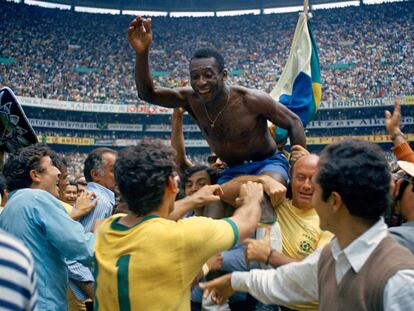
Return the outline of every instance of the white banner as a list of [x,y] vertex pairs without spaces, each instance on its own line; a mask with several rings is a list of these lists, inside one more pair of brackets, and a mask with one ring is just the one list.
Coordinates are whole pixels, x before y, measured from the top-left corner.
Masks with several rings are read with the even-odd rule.
[[125,131],[134,131],[134,132],[143,130],[143,124],[116,124],[118,123],[103,124],[83,122],[65,121],[52,120],[34,119],[30,118],[29,123],[34,127],[56,128],[63,129],[88,130],[102,130]]
[[[378,119],[373,118],[371,119],[359,119],[339,120],[335,120],[327,121],[329,120],[312,121],[308,124],[307,129],[326,128],[338,128],[361,127],[373,127],[378,126],[385,127],[385,123],[384,118]],[[400,123],[404,125],[414,124],[414,117],[402,117]]]
[[146,104],[132,105],[121,105],[113,104],[93,103],[75,102],[67,101],[61,101],[52,99],[48,99],[27,97],[17,96],[18,99],[22,106],[26,106],[44,108],[61,110],[72,111],[78,111],[108,113],[129,113],[152,114],[172,114],[172,109],[155,106]]

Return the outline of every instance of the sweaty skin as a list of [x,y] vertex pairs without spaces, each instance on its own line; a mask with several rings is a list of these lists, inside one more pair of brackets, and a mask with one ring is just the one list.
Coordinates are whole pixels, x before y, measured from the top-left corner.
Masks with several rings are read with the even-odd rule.
[[[262,160],[272,155],[276,150],[276,144],[267,130],[267,119],[279,126],[288,130],[292,145],[297,144],[306,147],[306,141],[303,127],[299,118],[285,107],[281,105],[264,92],[237,86],[226,87],[225,82],[227,75],[227,70],[218,71],[217,61],[213,57],[193,59],[190,64],[190,76],[191,88],[178,88],[174,89],[162,88],[155,88],[149,69],[149,47],[152,41],[151,20],[137,17],[131,24],[128,30],[128,39],[130,44],[136,52],[136,65],[135,76],[139,97],[144,100],[153,104],[170,108],[182,107],[189,113],[200,128],[204,137],[213,151],[225,162],[231,167],[251,160],[255,161]],[[211,120],[215,121],[212,127]]]

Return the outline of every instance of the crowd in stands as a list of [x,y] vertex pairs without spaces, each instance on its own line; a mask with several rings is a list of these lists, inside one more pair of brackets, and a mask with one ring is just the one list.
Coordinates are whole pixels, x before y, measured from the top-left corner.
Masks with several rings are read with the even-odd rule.
[[[218,185],[226,164],[213,154],[209,158],[207,167],[205,155],[195,155],[185,170],[172,148],[157,140],[145,140],[120,152],[107,148],[98,148],[88,153],[57,154],[44,145],[32,145],[10,155],[4,166],[6,188],[0,215],[0,269],[2,282],[0,288],[0,306],[24,310],[45,310],[54,308],[71,311],[130,306],[162,306],[167,310],[171,305],[180,304],[179,310],[233,310],[254,311],[283,310],[307,310],[328,309],[347,304],[383,306],[387,310],[397,306],[402,310],[414,310],[412,304],[414,260],[413,210],[414,154],[400,126],[400,108],[397,102],[393,113],[386,112],[384,121],[387,132],[393,140],[392,156],[383,154],[380,148],[372,143],[351,140],[330,144],[320,155],[312,154],[299,145],[291,148],[289,189],[265,175],[241,186],[238,206],[230,217],[215,219],[196,216],[209,216],[209,204],[217,204],[224,198],[230,182]],[[272,225],[260,219],[261,199],[266,192],[275,208]],[[347,288],[345,295],[333,290],[340,281]],[[354,272],[353,265],[362,252],[364,258],[359,269]],[[356,293],[358,286],[368,286],[371,290],[362,295]],[[330,251],[348,257],[345,262],[333,257]],[[217,278],[211,273],[217,270],[228,274]],[[334,279],[336,266],[343,267]],[[185,281],[176,283],[177,276],[183,277]],[[272,197],[269,190],[276,183]],[[158,296],[159,291],[171,294]],[[356,236],[350,239],[350,229]],[[205,296],[201,298],[200,291],[205,290]],[[187,242],[177,243],[177,238]]]
[[[132,17],[79,13],[47,9],[5,2],[1,0],[0,34],[2,38],[0,57],[16,61],[0,64],[0,85],[10,86],[17,95],[75,101],[118,104],[139,102],[133,80],[134,70],[134,53],[125,40],[125,31]],[[322,70],[323,101],[349,98],[385,97],[408,94],[413,88],[413,75],[414,41],[411,22],[414,12],[413,2],[409,1],[402,3],[315,11],[313,21],[314,34],[319,46],[319,53]],[[188,77],[188,61],[193,51],[200,47],[213,46],[223,53],[230,72],[230,82],[271,92],[286,62],[297,18],[296,12],[290,14],[249,16],[196,18],[175,18],[153,17],[155,36],[152,49],[151,66],[156,84],[162,86],[180,86]]]

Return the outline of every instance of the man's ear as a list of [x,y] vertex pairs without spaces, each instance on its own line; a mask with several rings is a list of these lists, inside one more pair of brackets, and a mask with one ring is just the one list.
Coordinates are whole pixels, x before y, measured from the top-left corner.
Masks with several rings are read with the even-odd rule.
[[40,182],[40,179],[38,173],[35,169],[33,169],[29,171],[29,175],[32,180],[32,183],[39,182]]
[[99,180],[100,175],[98,171],[99,170],[93,169],[90,172],[91,178],[92,176],[92,181],[95,182],[98,180]]
[[335,213],[339,212],[342,207],[343,203],[343,201],[341,195],[337,192],[333,191],[331,194],[329,199],[331,204],[332,204],[332,211]]
[[173,176],[169,176],[167,182],[167,190],[173,193],[178,193],[179,191],[179,189],[176,181],[174,177]]

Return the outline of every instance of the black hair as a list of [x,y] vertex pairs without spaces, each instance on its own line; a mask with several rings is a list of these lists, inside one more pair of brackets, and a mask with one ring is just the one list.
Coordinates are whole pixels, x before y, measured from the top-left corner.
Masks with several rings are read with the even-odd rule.
[[176,169],[174,161],[175,151],[160,140],[150,140],[144,139],[138,145],[125,148],[120,152],[115,164],[115,177],[122,199],[127,203],[129,210],[139,216],[143,216],[158,209],[161,205],[169,177],[173,175]]
[[40,144],[36,144],[21,149],[12,154],[9,155],[9,157],[4,165],[3,171],[6,181],[7,190],[10,192],[14,190],[31,187],[33,182],[30,176],[30,170],[35,170],[41,172],[40,162],[43,157],[48,156],[52,158],[56,155],[50,148],[45,145]]
[[117,154],[117,151],[114,150],[109,148],[101,147],[103,148],[97,148],[93,150],[92,151],[88,156],[85,161],[83,173],[87,182],[91,182],[93,181],[92,177],[91,172],[94,169],[101,172],[103,175],[103,169],[104,165],[103,158],[103,154],[108,153]]
[[3,196],[4,192],[7,190],[6,185],[6,180],[3,174],[3,173],[0,172],[0,195]]
[[325,202],[333,191],[338,192],[351,215],[377,221],[391,203],[390,188],[390,180],[391,176],[389,166],[383,152],[379,146],[369,142],[354,140],[347,140],[330,144],[320,153],[319,168],[315,179],[322,189],[322,198]]
[[67,170],[68,165],[66,159],[61,155],[57,153],[54,153],[51,157],[52,162],[54,166],[58,168],[61,172],[66,168]]
[[224,64],[224,59],[223,57],[217,50],[209,48],[204,48],[196,51],[191,58],[190,64],[193,59],[208,58],[214,58],[217,64],[218,70],[220,74],[224,69],[225,65]]

